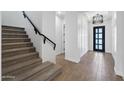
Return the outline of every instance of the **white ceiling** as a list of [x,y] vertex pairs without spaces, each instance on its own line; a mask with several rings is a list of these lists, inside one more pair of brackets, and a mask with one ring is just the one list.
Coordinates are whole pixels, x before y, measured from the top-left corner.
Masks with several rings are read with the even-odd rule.
[[65,14],[65,12],[63,11],[58,11],[57,10],[56,15],[62,18],[64,18]]
[[[95,14],[99,14],[103,15],[104,20],[110,20],[112,17],[112,11],[71,11],[74,12],[81,13],[86,15],[88,19],[88,21],[92,21],[93,16],[97,15]],[[62,17],[63,18],[66,12],[64,11],[59,11],[57,12],[56,12],[58,16]]]
[[91,18],[97,14],[99,14],[103,15],[104,20],[108,20],[112,18],[112,12],[104,11],[90,11],[92,12],[87,12],[85,13],[88,18],[89,21],[93,19]]

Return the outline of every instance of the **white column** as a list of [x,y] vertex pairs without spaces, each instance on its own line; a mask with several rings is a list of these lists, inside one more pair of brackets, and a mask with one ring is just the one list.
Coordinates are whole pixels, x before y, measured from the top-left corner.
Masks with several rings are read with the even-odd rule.
[[82,14],[81,13],[78,17],[78,46],[80,50],[80,57],[82,57],[88,50],[88,21],[86,16]]
[[[54,42],[55,42],[55,37],[56,39],[55,34],[55,30],[56,32],[55,25],[55,19],[56,13],[51,11],[46,11],[48,12],[42,12],[42,33],[45,35]],[[53,50],[53,44],[51,44],[51,43],[46,41],[46,42],[44,45],[42,42],[42,54],[43,62],[48,61],[52,61],[50,62],[56,63],[56,52],[57,51]]]

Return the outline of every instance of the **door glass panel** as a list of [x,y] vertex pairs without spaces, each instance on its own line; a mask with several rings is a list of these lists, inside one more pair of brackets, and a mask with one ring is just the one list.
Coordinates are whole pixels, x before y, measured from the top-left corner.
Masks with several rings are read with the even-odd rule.
[[99,28],[99,33],[102,33],[102,28]]
[[95,29],[96,33],[98,33],[98,29]]
[[99,34],[99,38],[102,38],[102,34]]
[[102,50],[102,45],[99,45],[99,49]]
[[95,49],[98,49],[98,45],[95,45]]
[[96,38],[99,38],[98,35],[99,34],[96,34]]
[[96,38],[96,44],[98,44],[98,40]]
[[99,44],[102,44],[102,39],[99,39]]

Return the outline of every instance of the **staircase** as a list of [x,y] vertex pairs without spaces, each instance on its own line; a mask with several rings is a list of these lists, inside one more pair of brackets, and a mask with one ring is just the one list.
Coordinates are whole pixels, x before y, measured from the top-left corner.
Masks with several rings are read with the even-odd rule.
[[52,80],[58,75],[59,75],[62,71],[61,67],[57,66],[50,62],[46,62],[42,63],[42,59],[41,59],[33,46],[32,42],[31,42],[26,33],[24,28],[16,27],[6,26],[2,26],[2,80],[7,81],[34,81]]

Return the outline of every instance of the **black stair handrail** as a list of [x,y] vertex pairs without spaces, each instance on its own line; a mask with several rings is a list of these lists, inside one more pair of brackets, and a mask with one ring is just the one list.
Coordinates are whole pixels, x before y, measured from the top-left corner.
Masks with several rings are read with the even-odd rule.
[[55,51],[56,45],[52,40],[51,40],[44,35],[40,33],[40,32],[36,27],[32,21],[30,19],[25,12],[26,11],[22,11],[23,13],[24,18],[27,18],[29,22],[30,22],[34,29],[36,35],[37,33],[45,38],[44,39],[43,41],[45,45],[46,40],[50,41],[54,46],[53,48]]

